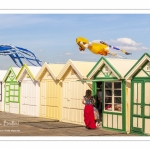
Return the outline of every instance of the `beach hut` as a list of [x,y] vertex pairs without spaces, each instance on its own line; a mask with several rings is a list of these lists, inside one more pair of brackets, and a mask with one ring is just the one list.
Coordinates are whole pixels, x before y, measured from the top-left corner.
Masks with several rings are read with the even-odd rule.
[[[129,131],[129,123],[128,119],[125,118],[128,117],[129,107],[128,108],[129,102],[129,98],[130,96],[126,90],[127,86],[124,76],[131,67],[135,64],[137,60],[118,59],[101,57],[101,58],[90,71],[87,75],[88,79],[87,81],[92,81],[93,88],[95,99],[98,100],[98,93],[101,87],[103,96],[102,101],[102,127],[105,128],[109,129],[122,131],[127,132]],[[99,86],[103,85],[102,86],[102,87]]]
[[92,62],[76,61],[69,59],[59,74],[58,73],[57,79],[61,81],[62,83],[62,96],[61,101],[62,99],[62,104],[61,121],[70,123],[79,124],[84,124],[83,111],[84,106],[82,103],[83,96],[84,96],[87,89],[91,89],[91,85],[92,84],[80,81],[77,80],[81,80],[86,79],[86,76],[90,69],[94,66],[96,62]]
[[7,71],[8,70],[0,70],[0,111],[4,111],[4,83],[2,81]]
[[45,118],[56,119],[60,119],[61,106],[62,84],[59,80],[56,79],[57,76],[64,66],[64,64],[48,64],[45,62],[38,73],[36,77],[36,81],[37,79],[40,83],[40,116]]
[[27,66],[25,63],[20,70],[20,71],[17,76],[16,79],[20,84],[21,85],[20,94],[20,114],[28,115],[30,116],[34,116],[38,117],[39,115],[40,95],[40,91],[39,84],[35,79],[35,77],[39,71],[41,67],[33,66]]
[[4,111],[7,112],[18,114],[20,113],[20,84],[16,81],[16,77],[20,69],[21,68],[15,67],[10,67],[7,71],[4,77],[2,82],[4,83]]
[[136,64],[126,73],[125,78],[130,86],[131,94],[131,103],[129,103],[130,110],[130,132],[133,133],[137,133],[146,135],[150,135],[150,55],[146,53],[136,62]]

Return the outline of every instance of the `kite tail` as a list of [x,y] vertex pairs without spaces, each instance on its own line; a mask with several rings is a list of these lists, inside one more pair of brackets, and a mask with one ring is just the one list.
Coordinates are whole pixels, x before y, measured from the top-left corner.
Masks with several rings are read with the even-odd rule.
[[116,47],[109,45],[106,43],[102,41],[99,42],[110,47],[111,48],[116,49],[114,50],[118,50],[122,52],[126,55],[131,55],[133,53],[129,53],[124,50],[122,50]]
[[131,55],[131,53],[129,53],[124,50],[119,50],[122,52],[127,55]]

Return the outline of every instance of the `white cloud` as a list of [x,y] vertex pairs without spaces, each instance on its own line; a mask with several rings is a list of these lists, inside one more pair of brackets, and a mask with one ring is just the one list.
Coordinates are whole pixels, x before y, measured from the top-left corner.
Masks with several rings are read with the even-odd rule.
[[71,53],[67,53],[64,55],[73,55]]
[[81,51],[78,53],[83,54],[90,54],[90,52],[88,51]]
[[117,42],[128,45],[134,46],[138,46],[143,45],[141,43],[137,43],[131,39],[129,38],[119,38],[118,37]]
[[119,38],[116,40],[109,40],[111,41],[107,43],[110,43],[111,46],[111,43],[113,47],[114,46],[124,50],[131,51],[146,50],[150,50],[150,48],[143,46],[143,44],[142,43],[138,43],[133,40],[129,38]]

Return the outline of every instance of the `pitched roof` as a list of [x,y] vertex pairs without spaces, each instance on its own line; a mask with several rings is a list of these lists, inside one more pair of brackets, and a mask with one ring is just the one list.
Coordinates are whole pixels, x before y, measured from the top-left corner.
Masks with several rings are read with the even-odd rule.
[[9,68],[6,73],[2,81],[3,83],[7,78],[7,77],[11,71],[16,75],[14,76],[17,76],[20,70],[20,68],[16,67],[9,67]]
[[118,79],[124,79],[124,76],[129,69],[137,62],[137,60],[123,59],[109,58],[101,57],[101,59],[99,60],[88,74],[87,77],[90,79],[96,74],[103,65],[106,65],[114,74]]
[[32,80],[35,80],[35,77],[39,71],[41,67],[37,66],[27,66],[25,63],[20,70],[20,71],[17,76],[16,78],[18,82],[19,81],[23,80],[24,74],[28,73]]
[[44,70],[47,69],[48,71],[52,76],[55,81],[56,79],[56,78],[64,66],[66,64],[48,64],[45,62],[38,73],[35,78],[37,80],[41,80]]
[[146,62],[146,61],[150,61],[150,55],[146,53],[144,53],[141,57],[132,67],[132,69],[131,67],[129,71],[128,69],[128,71],[125,75],[125,79],[129,79],[130,78],[136,73],[138,69],[142,67]]
[[57,79],[58,79],[60,80],[64,75],[69,68],[70,67],[72,67],[74,69],[81,79],[85,79],[87,78],[86,76],[90,69],[94,66],[96,62],[92,62],[78,61],[74,61],[70,59],[69,59],[59,74],[58,73]]
[[0,70],[0,81],[2,81],[4,77],[7,72],[7,70]]

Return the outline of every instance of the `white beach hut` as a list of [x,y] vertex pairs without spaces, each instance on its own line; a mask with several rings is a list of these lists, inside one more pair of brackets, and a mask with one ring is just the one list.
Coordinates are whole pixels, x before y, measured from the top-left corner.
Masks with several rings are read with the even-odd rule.
[[22,114],[32,116],[39,116],[40,95],[40,91],[39,84],[35,79],[36,74],[37,74],[41,67],[32,66],[28,66],[25,64],[24,64],[19,72],[17,78],[16,76],[17,81],[21,83],[20,102],[20,114]]

